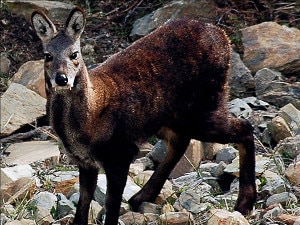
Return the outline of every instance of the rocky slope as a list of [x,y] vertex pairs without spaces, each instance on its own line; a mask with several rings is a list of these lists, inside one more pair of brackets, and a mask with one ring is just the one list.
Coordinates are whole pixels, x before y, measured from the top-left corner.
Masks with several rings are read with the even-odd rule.
[[[215,23],[224,28],[231,37],[234,50],[229,74],[231,87],[229,107],[234,116],[249,119],[255,128],[257,161],[256,165],[258,196],[253,215],[245,217],[236,212],[232,212],[238,189],[238,153],[234,146],[192,141],[185,156],[173,172],[169,180],[154,204],[144,203],[139,213],[133,213],[126,202],[146,181],[156,166],[164,156],[164,145],[153,137],[150,142],[140,147],[140,153],[137,160],[131,166],[121,212],[120,222],[126,224],[220,224],[225,221],[229,224],[299,224],[300,208],[298,200],[300,195],[300,149],[299,143],[300,127],[300,88],[299,77],[300,73],[299,56],[300,48],[299,11],[295,10],[300,5],[295,1],[275,1],[269,6],[259,1],[255,2],[257,10],[252,13],[239,14],[234,11],[250,5],[249,0],[242,6],[231,1],[203,1],[181,1],[167,1],[161,6],[158,0],[155,6],[149,1],[129,1],[125,4],[109,2],[86,1],[82,6],[89,12],[88,23],[82,42],[82,49],[86,62],[90,66],[103,61],[112,54],[129,45],[133,40],[150,32],[169,18],[189,16],[191,18]],[[21,127],[44,115],[44,92],[41,86],[43,79],[40,44],[34,35],[26,18],[17,14],[20,8],[25,8],[30,11],[30,5],[21,6],[12,1],[8,5],[1,6],[6,17],[1,19],[1,28],[3,32],[1,50],[1,68],[4,93],[1,97],[1,137],[2,148],[1,189],[1,202],[5,202],[1,209],[1,224],[68,224],[72,219],[78,197],[78,173],[76,167],[56,151],[63,146],[47,142],[56,137],[49,134],[50,128],[43,127],[47,132],[40,129],[31,131]],[[90,217],[91,224],[102,221],[104,213],[102,209],[105,195],[105,176],[100,172]],[[68,9],[69,5],[52,2],[52,7],[47,4],[37,6],[45,8],[55,16],[55,12],[62,13],[64,8]],[[277,20],[266,22],[257,15],[267,15],[272,6]],[[249,26],[233,26],[237,22],[228,23],[231,18],[250,22]],[[20,35],[14,34],[13,25],[16,21],[23,28]],[[12,53],[20,55],[23,61],[13,61]],[[293,27],[283,26],[280,22],[285,21],[287,17]],[[16,152],[30,152],[19,160]],[[11,143],[17,140],[32,141],[15,144]],[[22,39],[26,39],[25,46],[20,44]],[[40,152],[47,151],[47,155],[41,156]],[[137,20],[137,13],[144,14]],[[257,16],[250,20],[249,14]],[[58,15],[58,25],[62,15]],[[5,83],[10,77],[9,86]]]

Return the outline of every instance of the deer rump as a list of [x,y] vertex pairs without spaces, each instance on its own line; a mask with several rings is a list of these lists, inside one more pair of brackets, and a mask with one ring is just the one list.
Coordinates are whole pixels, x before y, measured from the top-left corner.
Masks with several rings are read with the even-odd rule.
[[159,164],[151,178],[139,192],[131,198],[129,202],[134,210],[138,210],[141,203],[145,201],[154,201],[173,168],[183,155],[192,138],[208,142],[237,143],[240,151],[240,190],[235,209],[245,214],[251,211],[256,198],[255,177],[255,153],[252,127],[248,121],[232,117],[227,108],[228,90],[228,72],[231,50],[228,38],[222,30],[212,25],[184,19],[170,21],[143,38],[135,42],[128,48],[114,55],[94,69],[87,71],[80,52],[80,36],[85,26],[85,14],[80,8],[74,8],[66,21],[64,30],[57,32],[55,26],[43,12],[34,12],[32,16],[33,26],[43,43],[45,54],[45,74],[47,98],[47,112],[51,124],[61,139],[69,156],[76,160],[79,166],[80,196],[73,224],[87,224],[89,207],[96,186],[99,163],[104,169],[107,177],[106,208],[105,225],[117,224],[121,200],[130,164],[138,150],[136,143],[144,141],[154,133],[165,141],[168,151],[164,161]]

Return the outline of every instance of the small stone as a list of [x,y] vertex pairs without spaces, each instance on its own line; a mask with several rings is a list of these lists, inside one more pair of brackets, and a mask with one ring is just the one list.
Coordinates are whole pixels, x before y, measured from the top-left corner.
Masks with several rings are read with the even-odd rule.
[[194,225],[195,223],[194,219],[192,214],[187,212],[171,212],[167,213],[160,215],[160,218],[162,222],[162,224],[175,225]]
[[286,122],[282,117],[278,116],[276,116],[276,117],[272,119],[271,123],[268,124],[268,129],[271,134],[272,137],[277,143],[282,140],[288,137],[294,136],[293,135],[293,134]]
[[249,223],[242,214],[236,211],[232,212],[232,213],[226,210],[222,209],[215,209],[211,210],[211,215],[209,219],[207,224],[210,225],[215,225],[230,224],[249,225]]
[[286,175],[289,180],[290,181],[296,185],[300,185],[300,160],[299,162],[293,163],[289,165],[285,172]]
[[237,157],[239,153],[235,148],[231,147],[226,147],[228,148],[225,148],[220,151],[216,154],[216,163],[220,163],[222,161],[226,163],[231,163],[233,159]]
[[119,219],[125,223],[123,224],[133,224],[146,225],[147,223],[146,217],[142,214],[134,212],[127,212],[129,213],[125,213],[125,214],[120,216]]
[[284,206],[289,203],[294,203],[296,204],[298,200],[297,201],[297,197],[293,194],[288,192],[284,192],[276,194],[270,196],[267,200],[266,202],[266,206],[269,206],[280,203],[280,204]]

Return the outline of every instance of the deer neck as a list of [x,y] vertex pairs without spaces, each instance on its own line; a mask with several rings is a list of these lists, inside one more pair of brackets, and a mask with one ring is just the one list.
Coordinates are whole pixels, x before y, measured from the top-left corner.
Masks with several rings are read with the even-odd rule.
[[109,97],[105,83],[99,78],[95,79],[95,78],[90,79],[90,77],[88,74],[87,68],[83,66],[80,71],[76,80],[74,86],[71,90],[51,90],[48,96],[48,104],[50,116],[50,122],[56,131],[59,130],[65,130],[77,132],[79,130],[90,138],[93,136],[92,132],[94,132],[93,126],[97,120],[101,112],[107,105]]

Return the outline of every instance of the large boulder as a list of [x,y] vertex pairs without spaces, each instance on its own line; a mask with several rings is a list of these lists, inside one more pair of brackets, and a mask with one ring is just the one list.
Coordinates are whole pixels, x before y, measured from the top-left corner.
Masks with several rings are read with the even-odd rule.
[[23,16],[28,21],[30,21],[31,15],[34,10],[38,9],[43,11],[46,12],[53,22],[60,22],[60,21],[68,16],[70,11],[71,10],[75,7],[74,5],[56,1],[50,1],[22,0],[7,0],[6,3],[7,7],[12,11],[12,13]]
[[215,14],[216,5],[215,1],[211,0],[204,1],[190,0],[175,0],[151,13],[146,15],[138,20],[134,23],[133,28],[130,35],[131,38],[136,39],[139,37],[146,35],[170,19],[181,18],[186,18],[195,19],[207,22],[215,22],[216,12]]
[[44,60],[40,60],[38,61],[31,61],[27,62],[21,66],[16,74],[11,78],[10,82],[18,83],[23,85],[42,96],[42,97],[46,98],[45,86],[44,71]]
[[252,26],[248,27],[241,30],[242,34],[242,40],[244,48],[244,56],[243,60],[246,66],[254,73],[259,70],[266,67],[272,69],[276,70],[288,75],[300,76],[300,31],[295,28],[290,28],[286,26],[282,26],[274,22],[266,22]]
[[30,123],[34,121],[38,118],[44,116],[46,113],[46,99],[40,96],[36,93],[30,90],[24,86],[16,83],[12,83],[9,87],[7,91],[1,96],[1,133],[0,137],[7,135],[18,129],[25,124]]
[[278,107],[282,107],[290,103],[291,103],[298,109],[300,109],[300,102],[299,98],[300,92],[300,82],[289,82],[285,79],[281,73],[275,71],[268,68],[263,68],[256,72],[254,77],[256,88],[256,94],[258,98],[269,103]]

